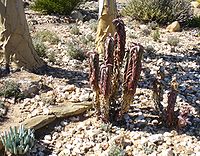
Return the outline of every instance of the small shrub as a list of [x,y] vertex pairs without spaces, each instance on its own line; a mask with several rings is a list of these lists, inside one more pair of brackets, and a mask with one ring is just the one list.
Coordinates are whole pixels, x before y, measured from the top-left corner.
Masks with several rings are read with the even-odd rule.
[[72,58],[72,59],[76,59],[82,61],[86,58],[86,57],[82,49],[80,48],[78,43],[75,42],[71,43],[73,42],[69,42],[67,46],[68,46],[68,51],[67,49],[68,56]]
[[81,0],[36,0],[34,4],[32,5],[32,9],[34,9],[34,10],[49,14],[54,13],[62,14],[66,15],[71,13],[75,7],[79,4]]
[[177,46],[179,42],[179,38],[175,36],[169,36],[167,40],[167,43],[171,46]]
[[54,33],[48,30],[41,30],[43,31],[39,31],[35,36],[35,38],[41,39],[43,42],[48,42],[52,44],[58,44],[59,40],[59,37]]
[[44,44],[41,39],[37,38],[33,38],[33,43],[35,50],[40,57],[46,57],[46,53],[47,49],[45,45]]
[[0,117],[1,117],[5,116],[7,112],[7,108],[4,104],[4,102],[0,100]]
[[70,28],[70,33],[74,35],[79,35],[80,33],[80,32],[79,28],[75,25]]
[[0,88],[0,96],[2,96],[6,98],[14,97],[17,98],[21,97],[22,95],[21,91],[19,87],[19,84],[16,83],[12,81],[6,81],[3,86],[3,87]]
[[11,128],[10,126],[10,131],[6,132],[4,132],[4,135],[1,135],[1,139],[2,143],[5,147],[5,150],[11,153],[11,154],[18,155],[23,155],[30,151],[33,146],[34,146],[35,140],[33,131],[32,131],[29,129],[25,129],[23,125],[20,125],[19,129],[17,131],[17,127]]
[[200,16],[195,16],[193,17],[187,21],[188,26],[191,27],[199,27],[200,29]]
[[160,34],[159,29],[155,29],[157,30],[153,31],[152,37],[154,41],[159,41],[160,39]]
[[108,156],[125,156],[125,151],[123,149],[116,145],[112,145],[112,146],[109,151],[108,154]]
[[185,0],[130,0],[125,7],[122,12],[123,15],[132,17],[134,19],[145,22],[149,22],[154,21],[158,23],[164,24],[168,22],[178,21],[181,22],[186,21],[191,15],[191,7],[189,1]]

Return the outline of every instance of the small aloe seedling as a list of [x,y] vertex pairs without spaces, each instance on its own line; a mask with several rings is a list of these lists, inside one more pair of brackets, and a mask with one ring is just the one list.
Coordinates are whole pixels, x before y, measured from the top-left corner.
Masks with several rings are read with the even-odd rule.
[[29,129],[25,129],[23,125],[20,125],[19,129],[17,131],[17,127],[11,128],[10,126],[10,131],[6,132],[5,131],[3,135],[1,135],[1,139],[2,143],[5,147],[5,150],[11,153],[11,154],[18,155],[23,155],[27,153],[27,152],[31,150],[31,149],[34,145],[35,141],[34,135],[34,131]]
[[166,111],[166,121],[168,126],[171,127],[175,125],[177,121],[177,118],[175,114],[175,110],[174,112],[177,96],[179,92],[178,89],[178,83],[175,78],[173,81],[172,79],[171,86],[171,90],[168,95],[168,105]]

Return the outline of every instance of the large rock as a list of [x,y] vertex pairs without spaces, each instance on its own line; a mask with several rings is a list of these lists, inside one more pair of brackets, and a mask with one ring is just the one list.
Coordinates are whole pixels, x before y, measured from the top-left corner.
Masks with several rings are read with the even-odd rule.
[[27,119],[21,124],[25,125],[26,128],[34,129],[37,130],[49,124],[55,120],[57,118],[62,118],[77,115],[83,113],[87,110],[91,108],[92,106],[92,102],[74,103],[66,101],[66,103],[60,106],[51,107],[50,113],[48,113],[52,115],[41,115],[28,119]]
[[56,116],[54,115],[40,115],[26,120],[21,124],[25,125],[26,128],[28,128],[32,129],[37,130],[47,125],[52,122],[56,119]]
[[91,108],[92,106],[92,102],[86,102],[78,103],[66,102],[65,104],[60,106],[54,107],[50,110],[50,113],[55,115],[57,118],[58,116],[58,118],[71,116],[83,113],[87,110]]
[[170,32],[178,32],[182,29],[180,29],[180,25],[178,21],[176,21],[167,26],[166,30]]

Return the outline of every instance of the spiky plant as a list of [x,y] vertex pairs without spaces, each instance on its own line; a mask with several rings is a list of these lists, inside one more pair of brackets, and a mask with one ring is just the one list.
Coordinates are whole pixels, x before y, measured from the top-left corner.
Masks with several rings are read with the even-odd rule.
[[178,83],[175,78],[173,81],[172,79],[171,86],[171,90],[168,95],[168,105],[166,111],[166,123],[168,127],[170,127],[174,126],[177,122],[177,118],[175,114],[175,107],[177,96],[179,91],[178,90]]
[[122,99],[121,114],[122,115],[124,115],[124,113],[127,113],[129,109],[131,103],[134,95],[136,91],[137,85],[140,75],[142,67],[142,62],[141,64],[142,57],[144,50],[144,48],[139,44],[133,43],[132,48],[131,46],[130,51],[127,57],[127,60],[124,73],[123,91]]
[[[141,62],[142,56],[144,49],[140,44],[134,44],[128,52],[127,62],[126,64],[125,71],[126,72],[122,73],[123,66],[123,62],[125,55],[125,48],[126,38],[125,27],[124,22],[120,19],[113,20],[113,24],[115,27],[116,32],[114,35],[114,39],[110,34],[106,39],[105,43],[104,58],[103,63],[100,69],[100,80],[99,84],[100,88],[100,93],[99,97],[100,103],[100,114],[102,115],[102,119],[107,122],[108,121],[116,121],[116,119],[123,119],[119,117],[122,117],[128,111],[132,98],[135,93],[137,85],[138,80],[141,72]],[[90,83],[93,89],[96,93],[96,99],[99,93],[98,90],[98,63],[95,63],[98,56],[95,54],[91,54],[90,59]],[[96,109],[99,110],[99,103],[95,100]],[[122,80],[120,78],[122,74],[124,75],[124,81],[122,86]],[[121,92],[123,86],[123,96]]]
[[158,112],[163,115],[163,105],[160,103],[162,102],[164,93],[163,89],[164,85],[163,82],[165,75],[164,70],[165,69],[161,68],[157,71],[157,76],[153,81],[153,92],[152,97],[155,104],[155,107]]
[[90,54],[89,60],[90,64],[90,73],[89,77],[90,85],[92,88],[95,94],[94,99],[94,106],[96,110],[97,115],[100,115],[100,103],[99,99],[100,91],[98,80],[99,76],[99,54],[95,52],[91,53]]
[[11,128],[10,126],[10,131],[6,132],[6,130],[2,136],[1,134],[1,139],[2,143],[5,147],[5,150],[11,153],[11,154],[18,155],[23,155],[27,153],[27,152],[31,150],[31,149],[34,145],[35,141],[34,135],[34,131],[29,129],[25,129],[23,125],[20,125],[19,129],[17,131],[17,127]]
[[113,37],[112,37],[109,35],[106,40],[105,45],[104,64],[101,65],[100,82],[100,92],[101,90],[103,104],[102,105],[102,118],[106,120],[105,121],[109,120],[109,116],[110,100],[111,95],[112,91],[112,82],[111,84],[113,73],[113,69],[114,59],[113,55],[114,51],[114,42]]

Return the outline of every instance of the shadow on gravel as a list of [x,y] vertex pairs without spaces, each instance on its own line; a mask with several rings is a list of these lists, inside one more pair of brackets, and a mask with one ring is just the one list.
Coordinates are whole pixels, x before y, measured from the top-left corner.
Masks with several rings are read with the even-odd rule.
[[[182,129],[174,128],[169,128],[162,120],[160,116],[159,118],[158,112],[152,107],[139,108],[141,109],[139,110],[133,106],[129,109],[131,109],[131,113],[129,115],[129,120],[133,121],[132,122],[131,124],[126,122],[125,120],[121,122],[114,122],[112,123],[113,125],[118,127],[123,128],[126,130],[133,131],[141,131],[146,132],[152,134],[163,134],[166,132],[171,132],[169,131],[174,130],[179,134],[185,134],[190,136],[194,136],[199,142],[200,140],[200,118],[192,115],[189,116],[189,120],[191,124],[187,125],[186,127]],[[142,112],[142,115],[139,115],[139,112]],[[152,121],[156,121],[153,125]]]
[[88,80],[88,73],[87,73],[80,71],[76,71],[64,69],[57,67],[52,67],[48,66],[43,69],[35,72],[35,74],[51,76],[54,78],[55,78],[67,79],[69,81],[66,83],[71,84],[73,84],[79,87],[82,87],[89,84],[86,84],[82,81]]

